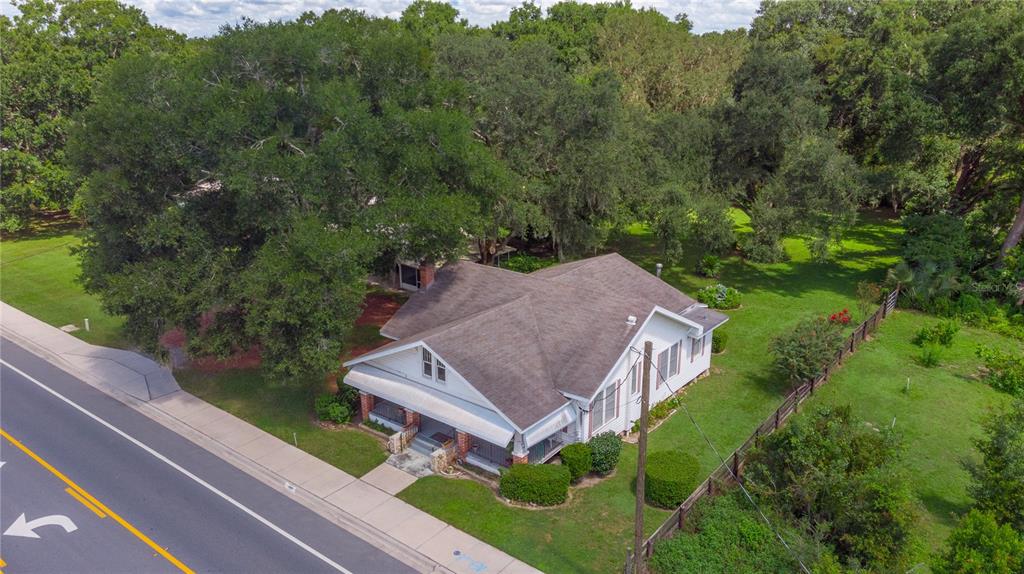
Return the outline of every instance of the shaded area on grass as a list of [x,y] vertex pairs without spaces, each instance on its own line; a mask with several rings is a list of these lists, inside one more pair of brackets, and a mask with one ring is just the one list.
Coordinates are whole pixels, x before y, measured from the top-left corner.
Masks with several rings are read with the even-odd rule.
[[183,389],[289,443],[296,441],[299,448],[357,477],[362,475],[385,461],[387,454],[380,440],[361,431],[349,428],[327,429],[316,424],[312,412],[313,396],[324,389],[274,383],[267,380],[257,369],[231,370],[214,373],[201,372],[193,369],[177,371],[176,376]]
[[[792,238],[784,242],[791,259],[784,263],[766,265],[745,262],[736,255],[724,258],[721,279],[706,279],[693,273],[701,253],[691,250],[683,262],[673,263],[664,260],[656,239],[647,227],[637,224],[614,236],[609,246],[650,272],[658,261],[664,263],[663,279],[690,295],[707,284],[720,282],[743,291],[743,308],[727,312],[731,321],[723,327],[729,334],[728,352],[713,358],[711,376],[695,383],[684,392],[686,406],[723,457],[740,445],[791,389],[785,378],[773,371],[769,340],[805,316],[856,308],[856,282],[879,281],[896,261],[900,228],[896,222],[868,213],[842,244],[842,253],[827,263],[812,262],[804,241]],[[559,572],[611,572],[620,570],[632,537],[636,447],[626,443],[616,476],[589,488],[575,490],[568,507],[547,511],[509,509],[483,487],[466,485],[467,481],[423,478],[400,494],[403,499],[539,568]],[[649,451],[680,449],[695,456],[701,462],[701,480],[720,462],[682,410],[661,424],[650,436]],[[648,507],[645,524],[649,535],[669,512]],[[741,233],[745,215],[734,212]]]
[[[70,251],[82,243],[77,229],[68,225],[48,225],[27,235],[5,236],[0,243],[0,299],[9,304],[55,327],[72,324],[79,328],[73,335],[89,343],[106,346],[125,348],[128,344],[122,332],[123,319],[106,313],[97,297],[86,293],[78,281],[79,261]],[[90,331],[84,330],[84,321],[87,317],[90,322]]]

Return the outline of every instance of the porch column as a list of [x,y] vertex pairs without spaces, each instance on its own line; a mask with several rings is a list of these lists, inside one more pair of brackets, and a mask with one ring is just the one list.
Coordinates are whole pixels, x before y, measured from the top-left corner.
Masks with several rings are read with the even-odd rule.
[[405,409],[405,422],[406,426],[415,426],[419,427],[421,423],[421,414],[410,409]]
[[457,454],[459,461],[465,461],[466,457],[472,446],[472,438],[470,434],[460,430],[456,430]]
[[529,464],[529,453],[521,433],[516,432],[513,439],[512,464]]
[[362,420],[365,422],[370,420],[370,413],[374,406],[374,395],[360,391],[359,395],[360,397],[360,405]]

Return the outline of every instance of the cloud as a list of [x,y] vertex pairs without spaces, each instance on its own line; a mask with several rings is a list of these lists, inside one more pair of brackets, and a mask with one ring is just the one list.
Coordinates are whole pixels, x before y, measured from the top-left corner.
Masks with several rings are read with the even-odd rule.
[[[136,0],[121,0],[143,10],[152,22],[192,36],[209,36],[215,34],[222,25],[239,23],[245,16],[257,21],[291,20],[308,11],[319,13],[332,8],[354,8],[372,15],[398,17],[411,0]],[[671,18],[680,13],[687,14],[696,33],[748,27],[757,11],[759,0],[634,0],[633,6],[654,8]],[[484,26],[506,18],[512,8],[521,5],[522,0],[451,0],[462,16],[472,24]],[[18,12],[7,3],[0,1],[0,14],[13,15]],[[545,9],[558,0],[539,0],[538,4]]]

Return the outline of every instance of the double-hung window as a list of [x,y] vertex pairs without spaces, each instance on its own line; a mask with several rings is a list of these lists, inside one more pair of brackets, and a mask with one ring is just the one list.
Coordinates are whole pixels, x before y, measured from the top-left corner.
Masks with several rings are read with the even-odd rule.
[[426,348],[422,348],[422,373],[424,377],[429,378],[433,378],[433,357],[431,353]]
[[691,350],[690,363],[694,362],[697,356],[703,354],[704,341],[703,337],[701,338],[691,338]]
[[677,342],[670,347],[670,358],[669,377],[674,376],[679,373],[680,367],[680,342]]
[[660,387],[661,383],[664,382],[668,375],[669,359],[670,350],[667,349],[658,354],[657,361],[657,383],[656,388]]
[[441,360],[435,357],[426,348],[422,348],[422,373],[425,378],[434,379],[438,382],[442,383],[446,382],[447,368]]
[[633,366],[630,373],[630,395],[635,394],[640,391],[639,384],[641,376],[640,372],[643,367],[642,362],[638,361]]
[[590,406],[590,414],[591,428],[592,430],[600,428],[605,423],[604,410],[604,390],[603,390],[597,394]]
[[608,422],[616,418],[617,401],[616,400],[619,382],[617,381],[597,394],[590,406],[591,430],[597,430]]

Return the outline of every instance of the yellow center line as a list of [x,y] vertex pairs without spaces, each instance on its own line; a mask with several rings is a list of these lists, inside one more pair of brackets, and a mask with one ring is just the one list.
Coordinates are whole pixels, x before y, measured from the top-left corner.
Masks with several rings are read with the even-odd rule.
[[65,491],[69,494],[90,510],[96,514],[100,518],[104,518],[107,516],[105,514],[75,490],[69,487]]
[[89,502],[99,511],[108,515],[123,527],[184,573],[189,574],[195,573],[183,563],[140,531],[83,489],[0,427],[0,435],[33,459]]

